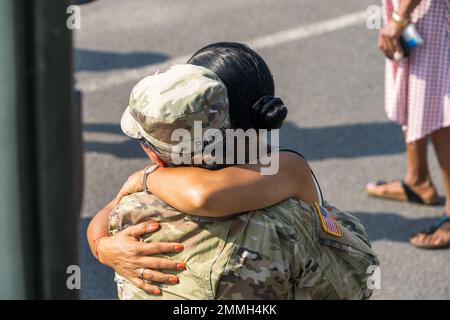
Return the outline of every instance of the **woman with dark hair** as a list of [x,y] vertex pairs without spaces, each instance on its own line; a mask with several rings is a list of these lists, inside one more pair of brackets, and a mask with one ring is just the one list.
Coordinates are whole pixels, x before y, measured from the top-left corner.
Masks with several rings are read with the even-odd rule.
[[[307,162],[298,154],[289,150],[280,150],[279,155],[279,171],[273,175],[263,175],[259,174],[260,164],[233,165],[217,170],[209,170],[197,167],[162,167],[152,172],[146,182],[146,188],[159,199],[180,211],[192,215],[212,217],[223,217],[244,212],[266,208],[288,198],[296,198],[306,204],[323,203],[321,192],[317,182]],[[269,69],[263,59],[255,52],[245,45],[237,43],[216,43],[202,49],[189,58],[189,63],[212,70],[223,82],[228,90],[231,125],[234,129],[266,129],[271,130],[280,128],[287,114],[287,109],[279,98],[274,97],[274,81]],[[144,224],[132,227],[131,232],[120,232],[112,237],[108,233],[108,218],[111,211],[123,196],[143,190],[144,170],[132,174],[115,199],[94,217],[88,229],[88,238],[93,254],[103,263],[109,266],[134,283],[141,280],[139,272],[142,268],[151,269],[173,269],[181,265],[174,261],[160,258],[146,257],[146,255],[167,252],[177,252],[181,248],[176,244],[165,244],[159,247],[157,243],[147,243],[145,250],[138,240],[140,234],[154,231],[157,227],[148,227]],[[167,276],[155,271],[153,281],[173,283],[173,275]],[[157,289],[153,286],[146,284],[144,290],[150,293]]]
[[271,102],[263,109],[264,103],[255,103],[261,98],[265,96],[273,96],[275,91],[274,81],[271,72],[263,59],[254,51],[247,46],[239,43],[222,42],[209,45],[196,52],[189,60],[188,63],[204,67],[212,71],[219,76],[226,86],[228,91],[231,123],[234,128],[239,128],[245,130],[252,128],[255,129],[275,129],[280,128],[287,114],[287,109],[279,98],[273,98],[266,100]]

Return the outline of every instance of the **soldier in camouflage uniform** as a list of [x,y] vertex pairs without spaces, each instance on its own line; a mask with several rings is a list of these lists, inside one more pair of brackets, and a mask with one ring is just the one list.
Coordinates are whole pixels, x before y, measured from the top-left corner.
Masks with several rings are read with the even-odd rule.
[[[164,255],[186,262],[186,270],[178,273],[179,284],[161,284],[162,294],[158,296],[150,295],[139,289],[118,274],[116,278],[120,299],[357,299],[367,299],[373,291],[368,287],[369,267],[378,264],[378,260],[371,248],[363,226],[354,216],[343,212],[325,202],[311,205],[293,198],[287,199],[271,207],[225,218],[198,217],[181,213],[150,194],[142,192],[124,197],[110,215],[110,233],[114,234],[129,226],[151,219],[160,223],[161,228],[158,232],[145,235],[140,239],[145,242],[181,242],[185,249],[179,253]],[[219,79],[207,69],[191,65],[174,66],[165,73],[142,80],[133,90],[129,105],[122,119],[122,129],[128,135],[135,138],[144,138],[152,144],[153,151],[168,163],[173,145],[170,138],[170,131],[177,128],[191,129],[193,121],[201,119],[205,128],[223,129],[229,127],[226,89]]]

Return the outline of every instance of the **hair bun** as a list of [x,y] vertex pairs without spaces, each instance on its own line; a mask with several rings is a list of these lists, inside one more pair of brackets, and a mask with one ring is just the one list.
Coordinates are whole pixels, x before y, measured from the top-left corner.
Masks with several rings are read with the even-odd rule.
[[251,109],[251,113],[253,124],[255,129],[276,129],[280,128],[287,114],[287,109],[283,102],[280,98],[272,96],[264,96],[254,103]]

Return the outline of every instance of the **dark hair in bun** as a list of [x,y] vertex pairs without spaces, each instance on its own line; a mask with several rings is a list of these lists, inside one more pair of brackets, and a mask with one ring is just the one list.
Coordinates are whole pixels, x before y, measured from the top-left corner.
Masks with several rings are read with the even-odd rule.
[[255,129],[276,129],[280,128],[287,114],[287,109],[283,102],[280,98],[272,96],[264,96],[257,101],[252,107],[251,114],[252,120],[255,126]]
[[274,83],[272,75],[264,60],[254,51],[247,46],[243,44],[232,42],[222,42],[209,45],[199,50],[189,59],[188,63],[204,67],[215,73],[224,83],[227,89],[230,107],[230,117],[233,128],[239,128],[245,130],[250,128],[259,129],[274,129],[280,127],[287,114],[287,110],[280,99],[274,97]]

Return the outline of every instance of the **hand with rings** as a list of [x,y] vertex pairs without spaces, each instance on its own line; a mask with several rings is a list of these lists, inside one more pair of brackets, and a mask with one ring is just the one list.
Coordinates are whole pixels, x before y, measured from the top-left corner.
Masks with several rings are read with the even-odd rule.
[[129,227],[112,236],[107,236],[100,239],[97,248],[99,261],[104,264],[111,267],[118,273],[139,288],[150,294],[161,295],[161,289],[154,283],[165,283],[176,284],[179,280],[176,274],[162,272],[159,270],[173,270],[182,271],[186,267],[184,262],[154,256],[162,253],[179,252],[183,250],[183,246],[178,243],[144,243],[139,241],[141,235],[145,233],[156,231],[159,227],[158,223],[143,222]]

